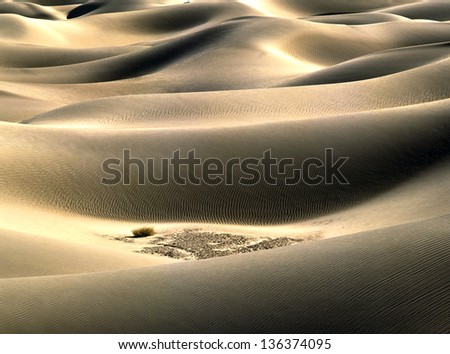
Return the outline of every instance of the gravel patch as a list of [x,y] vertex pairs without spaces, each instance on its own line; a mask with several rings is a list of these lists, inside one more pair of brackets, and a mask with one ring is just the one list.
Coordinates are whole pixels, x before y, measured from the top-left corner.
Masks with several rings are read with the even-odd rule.
[[173,258],[189,260],[194,259],[198,260],[224,256],[241,253],[247,253],[292,245],[303,241],[302,239],[282,238],[271,237],[265,238],[253,238],[248,236],[226,233],[204,232],[188,230],[184,230],[183,232],[172,234],[154,236],[148,237],[147,245],[136,251],[137,253],[156,254]]

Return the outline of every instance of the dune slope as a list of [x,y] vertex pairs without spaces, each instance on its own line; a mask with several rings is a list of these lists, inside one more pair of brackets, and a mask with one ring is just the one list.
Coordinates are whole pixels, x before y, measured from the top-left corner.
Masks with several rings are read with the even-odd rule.
[[[196,332],[219,333],[288,333],[292,332],[333,333],[392,333],[449,332],[447,309],[450,301],[448,288],[449,246],[449,216],[418,223],[253,254],[227,257],[217,260],[193,262],[187,264],[94,274],[0,280],[0,312],[2,320],[0,332],[33,333],[49,332],[164,333],[187,333]],[[23,315],[30,319],[23,322]]]
[[[450,187],[450,22],[448,1],[385,0],[193,0],[188,3],[176,0],[68,0],[0,1],[0,333],[88,332],[294,332],[434,333],[449,332],[448,295]],[[285,238],[301,244],[278,249],[200,261],[182,261],[160,256],[138,254],[150,241],[129,239],[132,229],[143,226],[154,227],[156,238],[182,232],[252,239]],[[161,159],[173,158],[178,150],[183,158],[192,150],[197,158],[225,166],[216,185],[197,164],[185,183],[169,168],[167,183],[157,184],[164,171]],[[269,153],[281,164],[264,172],[263,156]],[[235,165],[251,162],[241,169]]]

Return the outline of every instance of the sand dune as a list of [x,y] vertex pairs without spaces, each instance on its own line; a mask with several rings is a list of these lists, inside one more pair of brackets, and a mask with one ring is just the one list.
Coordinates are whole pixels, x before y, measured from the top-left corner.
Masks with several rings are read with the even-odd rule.
[[[450,29],[448,1],[384,0],[263,0],[194,0],[187,4],[173,0],[88,1],[41,0],[37,1],[0,1],[0,326],[0,333],[65,332],[297,332],[432,333],[449,332],[448,311],[450,136]],[[225,163],[230,159],[260,158],[269,148],[275,158],[293,158],[297,169],[308,157],[326,159],[325,150],[332,148],[334,158],[348,158],[341,171],[349,183],[287,184],[282,180],[270,185],[261,179],[252,184],[182,185],[171,179],[166,185],[140,183],[136,168],[122,172],[130,184],[103,185],[102,161],[121,157],[128,148],[133,158],[156,158],[155,176],[161,175],[160,158],[170,158],[178,148],[183,156],[193,148],[201,159],[214,157]],[[201,261],[176,261],[167,257],[138,254],[150,241],[126,238],[138,226],[153,226],[157,237],[182,232],[241,235],[261,240],[269,237],[293,239],[302,243],[289,247]],[[250,175],[232,168],[229,176],[236,179]]]
[[405,20],[405,17],[394,14],[389,14],[372,12],[370,13],[358,13],[342,14],[328,15],[312,16],[305,18],[305,20],[322,23],[336,24],[353,25],[366,25],[370,24],[386,22],[399,21]]
[[67,19],[88,15],[93,15],[103,13],[121,12],[134,11],[160,7],[164,5],[179,5],[183,1],[171,0],[166,0],[162,1],[158,0],[133,0],[129,1],[115,0],[108,0],[106,1],[102,1],[90,2],[84,3],[76,7],[67,14]]
[[[318,333],[403,333],[446,332],[450,330],[446,310],[450,300],[448,291],[449,243],[448,233],[449,217],[444,217],[424,222],[316,242],[252,254],[226,257],[219,259],[107,273],[0,280],[0,310],[2,321],[1,332],[28,333],[44,332],[107,333],[189,333],[196,332],[221,333],[242,333],[246,332],[269,333],[311,332]],[[24,316],[31,320],[24,321]]]
[[354,81],[380,77],[387,75],[412,69],[438,62],[448,57],[450,53],[450,41],[444,43],[421,46],[416,46],[379,52],[360,57],[319,71],[308,75],[303,75],[299,79],[295,79],[288,84],[296,86],[305,85],[316,85],[336,83]]
[[[239,223],[270,223],[289,222],[328,212],[360,202],[426,166],[447,156],[449,140],[448,101],[442,105],[437,105],[434,115],[425,116],[433,109],[406,110],[392,111],[346,117],[253,125],[244,128],[240,127],[180,130],[176,129],[128,130],[102,130],[95,133],[85,130],[57,130],[53,128],[6,126],[2,128],[4,136],[15,136],[14,142],[21,147],[20,154],[9,148],[1,160],[6,180],[11,180],[6,195],[11,198],[73,210],[81,214],[122,219],[170,221],[205,221]],[[102,161],[110,157],[122,158],[123,145],[130,149],[134,158],[139,157],[144,159],[149,155],[159,158],[170,157],[172,152],[179,148],[184,154],[195,148],[199,157],[206,158],[212,155],[225,162],[232,157],[257,157],[271,147],[274,156],[293,157],[299,164],[309,156],[322,157],[326,148],[332,145],[339,156],[348,156],[351,160],[344,169],[350,185],[322,185],[315,187],[300,184],[288,187],[283,185],[271,186],[262,181],[254,186],[180,186],[172,181],[166,186],[137,186],[137,175],[133,176],[132,186],[103,186],[98,183]],[[52,173],[52,179],[38,178],[31,180],[26,171],[31,169],[37,173]],[[358,134],[348,138],[349,127]],[[73,161],[73,150],[77,151],[78,159]],[[18,128],[22,136],[16,137]],[[155,175],[160,176],[158,166]]]
[[53,67],[60,66],[64,66],[97,60],[117,56],[139,50],[146,47],[144,46],[110,47],[98,48],[94,50],[86,49],[57,48],[53,47],[37,46],[29,46],[21,44],[13,44],[5,43],[2,45],[4,49],[0,54],[0,62],[3,67],[14,68],[16,69]]
[[348,0],[333,1],[323,0],[312,1],[304,0],[242,0],[240,1],[261,10],[262,11],[267,14],[282,16],[297,17],[302,17],[308,15],[318,15],[334,13],[340,13],[366,11],[384,7],[402,4],[407,4],[415,2],[415,0],[376,0],[368,2],[363,0],[356,0],[352,1]]
[[450,4],[446,1],[426,1],[424,2],[420,2],[409,4],[397,6],[381,10],[383,12],[394,14],[406,17],[412,19],[426,19],[436,21],[450,21]]
[[[433,106],[445,105],[448,97],[449,77],[445,69],[450,62],[447,60],[413,70],[371,80],[345,84],[340,87],[333,85],[325,85],[308,87],[284,88],[275,88],[253,91],[240,91],[121,96],[88,101],[68,106],[36,116],[23,122],[35,125],[40,124],[81,128],[85,127],[130,128],[180,128],[179,124],[189,121],[191,128],[201,128],[205,122],[212,123],[214,127],[244,125],[302,120],[400,107],[407,109],[409,105],[415,105],[420,110],[420,104],[437,102]],[[340,75],[341,81],[351,78],[357,74],[339,68],[333,71]],[[322,77],[318,74],[306,76],[302,80],[318,80]],[[284,85],[295,85],[302,79],[288,80]],[[337,101],[346,101],[348,105],[337,105]],[[246,103],[245,110],[241,109],[241,105]],[[413,84],[420,80],[421,86]],[[370,97],[365,93],[371,91]],[[355,67],[361,64],[357,61]],[[342,67],[352,68],[352,65]],[[369,71],[365,76],[371,76]],[[275,102],[272,97],[278,97]]]
[[[50,104],[61,106],[65,104],[83,101],[75,107],[68,106],[57,112],[58,116],[55,121],[75,118],[71,125],[79,126],[94,125],[103,117],[110,119],[117,117],[109,124],[121,126],[121,121],[130,122],[137,120],[155,120],[166,126],[162,121],[184,118],[194,120],[209,120],[220,125],[229,120],[239,121],[243,125],[256,121],[271,121],[274,114],[277,120],[293,120],[305,117],[329,116],[426,102],[448,98],[448,59],[420,66],[420,60],[433,60],[434,53],[445,52],[446,45],[441,49],[431,49],[429,54],[418,54],[418,50],[410,49],[418,58],[417,63],[405,59],[391,68],[371,68],[362,72],[351,72],[352,68],[360,66],[367,68],[369,63],[378,57],[359,60],[328,70],[335,75],[323,76],[319,72],[273,83],[274,86],[290,86],[300,84],[307,84],[308,80],[347,81],[371,77],[377,73],[386,74],[390,71],[404,70],[415,65],[419,66],[407,71],[370,80],[346,84],[345,90],[333,85],[324,85],[305,88],[249,91],[224,91],[213,93],[167,95],[116,97],[112,99],[89,102],[84,101],[98,97],[123,94],[126,87],[135,95],[150,90],[162,90],[161,86],[154,87],[151,82],[131,80],[130,82],[117,81],[112,83],[76,86],[64,85],[32,85],[27,93],[31,99],[45,101],[48,95],[55,97]],[[211,88],[212,85],[229,85],[240,77],[224,77],[222,83],[212,83],[188,74],[188,78],[192,78],[192,84],[187,90],[199,90]],[[28,85],[11,83],[5,89],[16,96]],[[42,109],[43,114],[34,120],[47,122],[55,114]],[[124,104],[133,106],[133,114],[121,113],[126,109]],[[240,102],[246,102],[246,108],[242,111],[239,106]],[[396,52],[383,54],[388,58],[396,55]],[[166,85],[171,86],[178,84],[175,79]],[[241,113],[248,117],[248,121],[239,118]],[[340,101],[349,102],[345,105],[336,104]],[[17,120],[34,117],[30,115]],[[420,80],[421,85],[415,85]],[[366,95],[370,90],[371,96]]]
[[62,14],[50,8],[31,3],[2,2],[0,5],[0,14],[15,14],[20,15],[25,17],[41,19],[50,20],[56,20],[64,18]]
[[[130,253],[107,250],[70,243],[33,235],[12,232],[7,230],[0,230],[0,253],[2,261],[0,265],[0,278],[10,278],[29,277],[94,272],[141,267],[155,264],[155,258],[144,256],[134,255]],[[161,257],[158,261],[163,264],[169,261]]]

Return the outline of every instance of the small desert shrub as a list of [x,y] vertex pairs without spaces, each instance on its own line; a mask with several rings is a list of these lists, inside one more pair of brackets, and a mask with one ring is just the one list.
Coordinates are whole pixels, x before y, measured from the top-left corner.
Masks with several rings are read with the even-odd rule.
[[134,237],[145,237],[154,235],[156,233],[154,229],[151,227],[144,227],[140,228],[132,230],[132,233]]

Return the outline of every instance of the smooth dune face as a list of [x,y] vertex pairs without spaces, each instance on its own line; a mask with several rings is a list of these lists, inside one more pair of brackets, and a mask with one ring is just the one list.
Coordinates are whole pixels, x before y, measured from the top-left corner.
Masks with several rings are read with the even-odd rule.
[[386,9],[380,10],[380,12],[389,13],[398,15],[412,19],[425,19],[437,21],[450,21],[450,4],[446,1],[435,1],[427,1],[408,4],[391,7]]
[[[15,278],[45,276],[67,274],[89,273],[122,269],[144,267],[154,263],[149,257],[141,256],[103,249],[99,247],[90,247],[82,245],[71,244],[34,235],[23,234],[6,230],[0,230],[0,253],[2,261],[0,265],[0,278]],[[161,264],[167,263],[165,259],[161,258]]]
[[[390,0],[358,1],[301,0],[183,1],[129,0],[81,1],[43,0],[34,2],[0,0],[0,333],[61,332],[369,332],[450,332],[445,311],[448,305],[450,154],[450,33],[449,2],[438,1]],[[288,172],[309,158],[327,159],[326,149],[333,149],[333,159],[346,158],[341,171],[348,183],[287,184],[282,181],[270,184],[261,179],[252,184],[181,185],[173,180],[159,186],[141,180],[135,167],[122,174],[130,183],[102,184],[101,179],[109,176],[101,165],[109,158],[124,159],[124,150],[129,150],[132,158],[155,159],[154,176],[162,175],[160,159],[194,150],[200,159],[216,158],[224,164],[231,159],[261,158],[269,149],[273,157],[295,159]],[[159,235],[172,234],[184,229],[260,237],[275,236],[316,241],[281,249],[184,263],[165,257],[138,254],[141,243],[126,238],[134,227],[152,225]],[[249,174],[232,168],[230,175],[234,181]]]
[[396,5],[414,3],[416,0],[375,0],[371,1],[357,0],[341,0],[337,1],[319,0],[315,1],[301,0],[240,0],[242,2],[259,9],[264,12],[271,14],[295,17],[302,17],[308,15],[346,13],[368,11],[380,8]]

